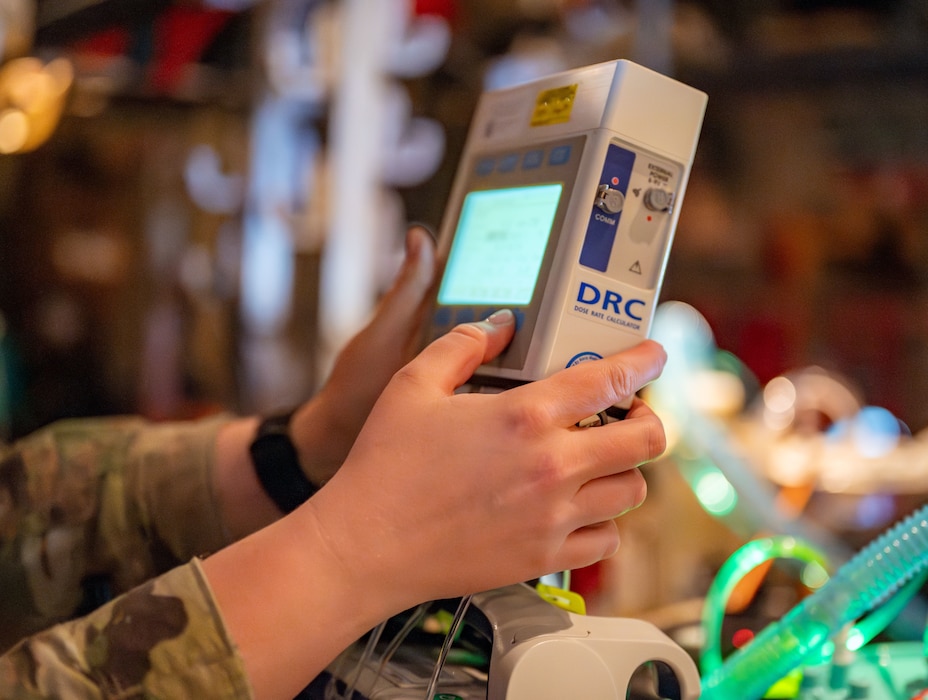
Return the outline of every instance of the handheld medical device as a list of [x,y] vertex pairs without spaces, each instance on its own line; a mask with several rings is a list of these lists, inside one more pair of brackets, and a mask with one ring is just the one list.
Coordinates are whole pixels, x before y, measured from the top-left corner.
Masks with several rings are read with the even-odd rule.
[[510,308],[516,315],[517,331],[507,351],[478,370],[473,382],[506,386],[539,379],[565,367],[613,353],[637,343],[648,334],[693,159],[707,101],[704,93],[624,59],[557,74],[510,88],[484,93],[478,102],[439,234],[439,253],[446,261],[429,330],[430,341],[457,324],[485,318],[497,309]]

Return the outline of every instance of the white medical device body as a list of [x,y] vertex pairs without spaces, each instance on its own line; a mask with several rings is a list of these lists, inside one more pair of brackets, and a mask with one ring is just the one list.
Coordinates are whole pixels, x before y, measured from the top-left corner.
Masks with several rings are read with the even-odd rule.
[[[583,615],[564,610],[545,601],[528,585],[518,584],[474,595],[472,606],[474,616],[486,622],[480,627],[490,640],[488,672],[463,664],[445,664],[436,696],[453,700],[561,700],[579,698],[601,700],[627,700],[635,675],[643,666],[654,670],[654,697],[697,700],[700,693],[700,677],[695,663],[688,653],[652,624],[637,619]],[[357,644],[345,652],[333,667],[342,669],[342,678],[356,678],[356,691],[369,700],[422,700],[434,666],[434,656],[421,649],[402,649],[385,665],[377,655],[360,663],[361,644]]]
[[516,312],[517,332],[506,352],[478,370],[473,382],[506,386],[540,379],[566,367],[628,348],[648,335],[708,100],[704,93],[629,61],[620,60],[564,72],[507,89],[485,92],[478,102],[439,234],[439,253],[446,262],[429,331],[429,340],[438,337],[457,324],[485,318],[497,309],[508,308]]
[[658,697],[697,700],[700,692],[700,677],[694,661],[684,650],[653,625],[637,619],[582,615],[555,608],[537,596],[527,586],[519,585],[494,590],[475,596],[475,603],[491,623],[494,637],[486,700],[560,700],[567,698],[625,699],[628,693],[635,672],[645,664],[654,664],[661,678]]

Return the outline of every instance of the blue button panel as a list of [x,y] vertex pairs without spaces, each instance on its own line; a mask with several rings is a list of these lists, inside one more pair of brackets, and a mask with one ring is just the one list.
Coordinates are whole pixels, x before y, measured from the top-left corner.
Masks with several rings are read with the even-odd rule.
[[[609,214],[595,206],[591,213],[579,260],[581,265],[603,272],[607,269],[615,239],[621,212],[617,214]],[[635,153],[613,144],[609,146],[599,184],[605,184],[612,188],[620,191],[626,195],[635,159]]]
[[490,157],[480,159],[475,166],[475,174],[480,177],[485,177],[495,173],[506,174],[515,172],[520,168],[524,170],[532,170],[542,167],[546,161],[548,166],[559,166],[567,164],[571,160],[572,146],[568,144],[563,144],[552,147],[548,150],[540,149],[533,149],[520,153],[512,153],[501,156],[497,159]]

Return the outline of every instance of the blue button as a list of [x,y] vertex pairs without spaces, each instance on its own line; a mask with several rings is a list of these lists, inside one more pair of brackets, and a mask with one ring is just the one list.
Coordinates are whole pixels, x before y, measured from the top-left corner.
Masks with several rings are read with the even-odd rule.
[[433,325],[440,326],[448,326],[451,322],[451,310],[447,307],[439,307],[435,312],[433,316]]
[[533,169],[541,166],[544,160],[544,151],[539,149],[526,152],[523,158],[522,165],[523,169]]
[[501,173],[505,173],[512,172],[516,167],[518,163],[518,154],[510,154],[502,157],[500,160],[498,170]]
[[571,153],[571,146],[567,145],[562,145],[552,149],[549,156],[549,165],[561,165],[569,161]]
[[475,310],[475,316],[481,320],[485,320],[489,318],[492,314],[499,310],[499,307],[484,307],[477,310]]
[[495,165],[494,159],[490,158],[486,158],[479,161],[476,168],[476,172],[478,176],[485,176],[490,174],[493,172]]
[[463,308],[456,313],[454,320],[455,324],[470,323],[475,320],[475,312],[473,308]]

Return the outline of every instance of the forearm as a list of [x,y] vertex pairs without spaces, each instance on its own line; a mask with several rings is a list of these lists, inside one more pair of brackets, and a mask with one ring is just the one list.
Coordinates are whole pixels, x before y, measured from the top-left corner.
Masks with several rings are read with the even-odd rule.
[[[230,634],[235,640],[257,698],[291,698],[328,666],[340,652],[382,620],[404,609],[379,583],[379,575],[358,576],[338,557],[337,550],[327,542],[311,507],[302,507],[287,517],[203,561],[203,569],[218,602]],[[371,566],[367,570],[373,574],[377,570]]]
[[113,697],[113,693],[143,697],[213,697],[249,699],[252,693],[242,662],[226,631],[198,562],[194,560],[122,596],[87,616],[55,627],[23,640],[0,658],[0,697],[33,698],[66,697],[78,700]]

